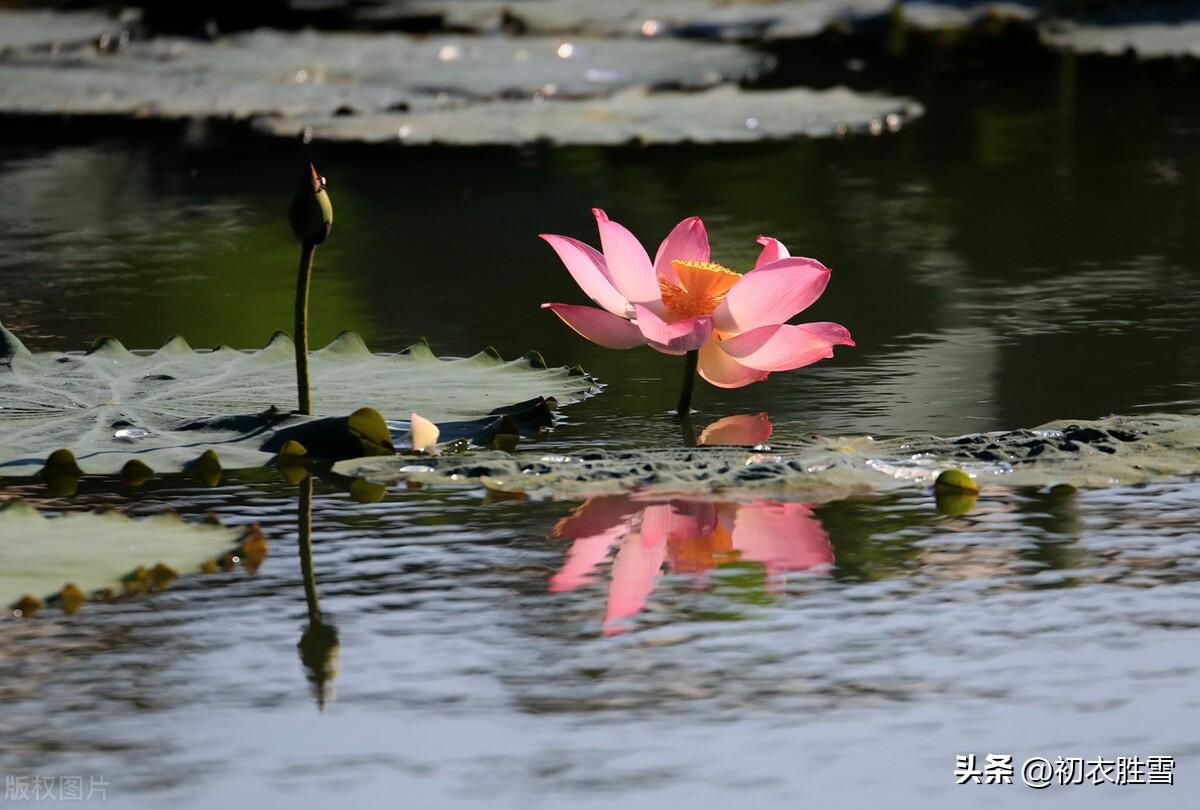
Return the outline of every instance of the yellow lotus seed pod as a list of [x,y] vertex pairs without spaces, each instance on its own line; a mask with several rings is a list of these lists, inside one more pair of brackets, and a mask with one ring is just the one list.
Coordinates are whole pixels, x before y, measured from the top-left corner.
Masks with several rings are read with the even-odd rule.
[[979,487],[975,480],[960,469],[949,469],[941,473],[936,480],[935,489],[950,489],[978,493]]

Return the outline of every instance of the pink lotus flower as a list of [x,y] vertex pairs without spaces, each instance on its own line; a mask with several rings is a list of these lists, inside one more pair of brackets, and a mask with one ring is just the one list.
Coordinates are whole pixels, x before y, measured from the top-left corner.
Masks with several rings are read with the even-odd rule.
[[763,564],[770,586],[776,585],[784,572],[810,570],[823,572],[835,562],[829,537],[808,505],[767,501],[748,503],[719,503],[679,498],[647,503],[623,495],[596,497],[585,502],[555,527],[554,536],[574,539],[561,570],[551,578],[550,592],[571,591],[587,583],[615,544],[619,547],[612,568],[604,626],[605,635],[623,631],[624,621],[641,612],[665,563],[671,572],[699,574],[724,563],[753,561]]
[[770,372],[797,369],[833,355],[833,345],[855,345],[848,331],[837,323],[819,322],[790,325],[785,322],[818,300],[830,278],[830,270],[813,258],[791,257],[781,241],[763,236],[757,240],[763,247],[754,268],[743,275],[711,262],[707,230],[698,216],[685,219],[674,228],[658,248],[653,264],[640,242],[624,226],[610,220],[602,209],[594,209],[603,253],[571,237],[543,234],[578,284],[600,308],[558,303],[543,303],[581,336],[606,348],[626,349],[645,344],[664,354],[681,355],[698,350],[698,373],[714,386],[736,388],[767,379]]

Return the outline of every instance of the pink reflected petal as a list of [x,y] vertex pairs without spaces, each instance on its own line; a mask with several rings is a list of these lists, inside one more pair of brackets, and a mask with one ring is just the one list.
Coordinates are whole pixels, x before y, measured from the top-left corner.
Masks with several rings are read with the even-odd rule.
[[553,530],[553,536],[560,538],[578,538],[600,533],[616,525],[626,523],[630,517],[643,511],[644,504],[634,501],[626,494],[596,496],[585,501],[570,514],[558,521]]
[[568,552],[562,568],[551,578],[549,588],[551,593],[571,591],[585,584],[591,580],[595,568],[606,559],[612,546],[617,543],[629,532],[628,525],[620,524],[594,535],[582,536],[575,540]]
[[723,445],[752,446],[765,443],[772,433],[773,427],[766,412],[761,412],[756,414],[744,414],[725,417],[712,423],[703,430],[698,439],[699,445]]
[[654,262],[655,273],[674,283],[678,282],[677,274],[671,264],[672,260],[691,260],[707,262],[710,258],[710,245],[705,227],[700,217],[690,217],[677,224],[659,246]]
[[597,304],[616,316],[625,317],[630,306],[626,300],[616,289],[611,281],[603,255],[587,244],[568,237],[542,233],[540,237],[548,243],[554,250],[580,288]]
[[740,505],[734,521],[733,547],[741,552],[741,559],[762,562],[770,573],[783,571],[824,570],[834,563],[834,552],[828,535],[810,508],[806,505],[791,503],[764,502]]
[[596,219],[609,276],[618,292],[630,303],[648,305],[661,305],[661,294],[656,274],[644,247],[624,226],[610,220],[603,210],[597,208],[592,210]]
[[703,501],[680,500],[647,506],[642,516],[641,533],[643,538],[649,542],[659,543],[674,539],[689,539],[708,535],[715,529],[717,521],[715,506],[711,503]]
[[797,257],[782,259],[762,266],[747,274],[735,284],[713,313],[716,329],[728,333],[737,333],[763,326],[783,323],[816,301],[824,291],[829,280],[830,271],[817,260]]
[[848,331],[836,324],[826,323],[797,325],[772,325],[759,327],[735,336],[718,344],[723,351],[743,365],[768,372],[796,369],[833,356],[833,345],[854,345]]
[[708,316],[701,316],[669,324],[644,306],[635,305],[637,327],[648,344],[655,350],[665,354],[678,355],[701,348],[711,337],[713,326],[713,319]]
[[714,340],[700,348],[698,370],[701,377],[714,386],[725,388],[736,388],[766,380],[768,376],[766,372],[744,366],[721,349]]
[[587,340],[609,349],[626,349],[645,344],[645,339],[635,324],[601,309],[593,307],[555,303],[542,304],[542,309],[550,309],[565,323]]
[[646,542],[644,538],[634,535],[626,536],[612,567],[612,575],[603,627],[605,636],[621,632],[626,628],[620,622],[635,615],[643,609],[649,596],[653,591],[663,563],[666,548],[664,542]]
[[757,242],[764,247],[755,263],[755,270],[763,266],[785,258],[789,258],[790,254],[782,242],[774,238],[766,236],[759,236]]

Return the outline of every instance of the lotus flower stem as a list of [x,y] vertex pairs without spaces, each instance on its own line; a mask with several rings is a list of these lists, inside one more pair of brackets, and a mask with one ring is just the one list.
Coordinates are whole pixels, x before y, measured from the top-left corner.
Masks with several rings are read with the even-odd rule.
[[675,414],[678,419],[690,419],[691,404],[698,364],[698,350],[691,350],[685,354],[685,368],[680,395]]
[[294,339],[299,413],[311,415],[311,395],[308,362],[308,320],[309,294],[316,243],[305,242],[302,246],[296,289],[294,325]]

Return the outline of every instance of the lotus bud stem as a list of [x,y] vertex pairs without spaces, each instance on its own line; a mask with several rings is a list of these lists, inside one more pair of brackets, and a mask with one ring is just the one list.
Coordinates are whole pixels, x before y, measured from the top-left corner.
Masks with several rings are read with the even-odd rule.
[[675,416],[680,419],[690,418],[691,408],[691,403],[698,363],[698,350],[687,351],[685,358],[685,370]]
[[311,414],[311,396],[308,367],[308,304],[313,261],[317,245],[323,243],[330,233],[333,220],[332,204],[326,190],[326,181],[310,162],[305,169],[289,210],[289,220],[293,232],[302,245],[297,282],[295,306],[294,339],[297,375],[298,409],[301,414]]

